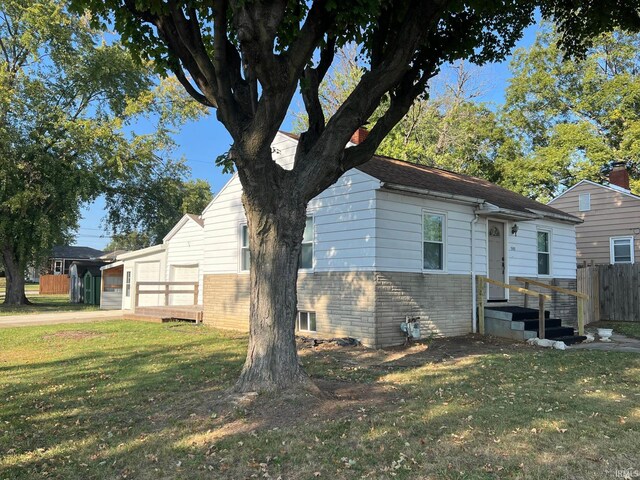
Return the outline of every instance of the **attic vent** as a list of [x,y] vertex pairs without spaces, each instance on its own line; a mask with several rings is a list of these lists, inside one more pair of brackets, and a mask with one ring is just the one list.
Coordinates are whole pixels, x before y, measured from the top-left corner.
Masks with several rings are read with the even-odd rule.
[[591,209],[590,200],[590,193],[583,193],[579,195],[579,211],[590,211]]

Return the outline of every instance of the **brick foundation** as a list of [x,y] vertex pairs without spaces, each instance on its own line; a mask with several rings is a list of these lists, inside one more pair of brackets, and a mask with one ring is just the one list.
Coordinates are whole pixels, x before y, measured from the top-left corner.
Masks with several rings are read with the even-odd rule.
[[[418,273],[375,272],[320,272],[314,273],[301,273],[298,280],[298,310],[316,312],[317,330],[316,337],[350,336],[358,339],[367,346],[382,347],[401,344],[405,338],[398,327],[407,315],[420,316],[424,335],[448,336],[465,334],[471,331],[471,319],[472,305],[470,275],[425,275]],[[249,312],[249,275],[222,274],[204,276],[204,322],[215,327],[247,331]]]

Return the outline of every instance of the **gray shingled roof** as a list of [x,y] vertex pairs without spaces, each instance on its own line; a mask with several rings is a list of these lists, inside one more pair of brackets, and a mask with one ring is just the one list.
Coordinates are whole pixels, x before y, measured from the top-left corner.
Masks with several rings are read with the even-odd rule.
[[80,259],[87,259],[96,258],[104,254],[104,252],[90,247],[80,246],[55,246],[52,250],[51,258]]

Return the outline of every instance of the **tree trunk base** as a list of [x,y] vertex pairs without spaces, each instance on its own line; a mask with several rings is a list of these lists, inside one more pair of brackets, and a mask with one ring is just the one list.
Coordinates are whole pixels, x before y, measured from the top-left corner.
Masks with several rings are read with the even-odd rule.
[[264,392],[279,392],[289,390],[296,390],[303,389],[315,395],[320,394],[320,390],[306,374],[300,366],[295,374],[287,375],[281,375],[280,378],[274,378],[269,374],[271,372],[253,368],[245,368],[233,389],[237,393]]

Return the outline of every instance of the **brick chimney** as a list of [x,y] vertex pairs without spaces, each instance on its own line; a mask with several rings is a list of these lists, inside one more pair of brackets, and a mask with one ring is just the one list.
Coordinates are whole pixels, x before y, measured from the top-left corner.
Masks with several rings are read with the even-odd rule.
[[610,184],[618,186],[627,190],[629,190],[630,186],[629,179],[629,174],[627,170],[625,162],[616,162],[611,166],[613,167],[609,175],[609,180]]
[[365,140],[369,133],[369,132],[366,128],[360,127],[352,136],[350,141],[353,143],[357,145],[361,143]]

